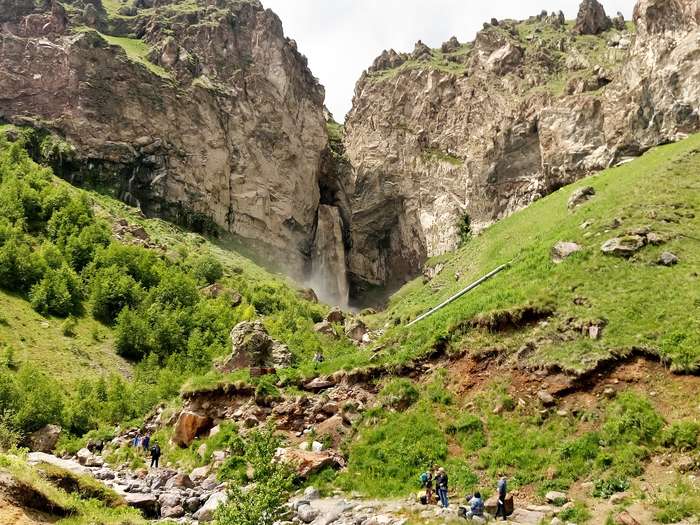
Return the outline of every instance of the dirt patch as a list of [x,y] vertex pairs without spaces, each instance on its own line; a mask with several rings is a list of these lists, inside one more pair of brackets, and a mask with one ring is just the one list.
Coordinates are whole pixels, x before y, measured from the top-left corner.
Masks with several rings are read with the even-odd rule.
[[470,327],[485,330],[491,333],[497,333],[514,330],[518,330],[536,323],[552,316],[554,312],[550,308],[532,305],[527,305],[518,308],[505,310],[499,310],[483,314],[477,316],[469,322]]
[[42,525],[54,523],[56,520],[35,512],[30,511],[14,505],[6,500],[0,498],[0,523],[4,524],[21,525]]

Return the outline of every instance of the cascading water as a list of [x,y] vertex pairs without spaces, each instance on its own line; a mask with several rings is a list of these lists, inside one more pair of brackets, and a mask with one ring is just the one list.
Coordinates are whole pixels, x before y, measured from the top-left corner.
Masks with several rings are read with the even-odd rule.
[[310,284],[322,302],[347,308],[349,299],[349,287],[346,269],[346,256],[343,235],[342,221],[339,209],[333,206],[321,205],[318,211],[318,221],[312,261],[312,270]]
[[127,190],[124,194],[122,200],[130,206],[134,206],[140,209],[141,205],[140,201],[133,195],[133,184],[136,178],[136,171],[135,169],[128,181],[127,186]]

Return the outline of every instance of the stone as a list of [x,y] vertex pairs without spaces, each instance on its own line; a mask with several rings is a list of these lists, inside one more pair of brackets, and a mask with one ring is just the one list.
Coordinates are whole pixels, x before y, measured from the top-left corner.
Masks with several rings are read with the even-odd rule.
[[27,439],[27,443],[30,450],[38,452],[49,453],[53,451],[60,437],[62,429],[57,425],[49,424],[30,434]]
[[698,469],[699,465],[697,461],[693,458],[689,456],[683,456],[677,460],[676,464],[676,468],[678,472],[682,473],[686,473],[694,471]]
[[207,417],[188,411],[183,411],[178,418],[174,428],[171,440],[173,444],[182,447],[186,447],[190,445],[194,439],[209,429],[211,425],[211,420]]
[[314,521],[319,515],[320,511],[314,508],[307,504],[308,505],[301,505],[297,510],[297,515],[300,520],[304,523],[310,523]]
[[591,199],[596,193],[594,188],[589,186],[579,188],[572,193],[568,201],[567,205],[570,210],[572,210]]
[[193,483],[197,483],[205,479],[209,474],[210,466],[204,466],[196,468],[191,471],[189,476]]
[[606,387],[603,392],[603,394],[606,398],[611,399],[615,397],[616,396],[616,392],[614,388],[610,387]]
[[555,517],[551,520],[550,525],[564,525],[564,522],[557,517]]
[[345,335],[350,339],[357,342],[362,342],[363,338],[367,333],[367,328],[365,324],[361,320],[357,319],[347,320],[345,326]]
[[243,368],[259,368],[284,367],[289,366],[291,359],[291,353],[286,345],[278,342],[271,338],[261,321],[250,322],[244,321],[235,326],[230,333],[232,344],[232,352],[221,365],[217,367],[220,371],[228,373]]
[[327,389],[336,386],[334,382],[327,378],[318,377],[305,384],[304,387],[307,390],[315,391],[319,391]]
[[573,242],[568,242],[560,241],[553,247],[551,251],[551,255],[553,262],[558,263],[563,262],[566,258],[582,249],[581,246]]
[[183,517],[185,514],[185,510],[182,505],[178,505],[173,507],[165,507],[161,509],[160,517],[164,519],[174,519]]
[[276,460],[286,463],[294,467],[298,475],[302,479],[325,468],[329,467],[337,469],[345,467],[345,460],[341,455],[333,451],[314,452],[310,451],[305,451],[294,448],[282,448],[277,450],[276,455]]
[[341,309],[336,307],[331,310],[326,316],[324,320],[331,324],[344,324],[346,317],[344,313]]
[[603,6],[596,0],[583,0],[580,6],[579,11],[573,31],[574,35],[597,35],[611,28],[613,24],[611,20],[606,14]]
[[[459,50],[461,48],[461,44],[457,38],[453,36],[446,42],[442,44],[441,49],[442,53],[452,53]],[[498,25],[497,23],[491,25]]]
[[312,486],[308,486],[304,491],[303,495],[304,499],[309,500],[307,501],[312,501],[320,498],[320,495],[319,490]]
[[185,511],[191,513],[196,513],[202,505],[201,497],[194,496],[186,499],[183,505]]
[[614,505],[618,505],[623,503],[629,496],[630,495],[626,492],[619,492],[621,493],[616,493],[611,496],[609,500],[610,504]]
[[[494,495],[485,501],[485,511],[491,515],[491,516],[495,515],[497,508],[498,496]],[[505,509],[507,514],[510,515],[513,513],[515,507],[514,503],[514,499],[512,494],[507,494],[505,502]]]
[[660,256],[658,260],[658,264],[660,265],[669,267],[678,264],[679,259],[674,253],[670,252],[663,252]]
[[314,326],[314,330],[316,333],[320,333],[331,337],[335,337],[336,335],[333,325],[326,320],[315,324]]
[[641,523],[628,512],[630,511],[623,511],[615,517],[614,521],[615,525],[641,525]]
[[425,44],[419,39],[415,44],[413,53],[411,54],[411,58],[418,61],[425,60],[430,60],[432,57],[432,50]]
[[546,517],[546,513],[539,511],[533,511],[521,508],[516,508],[509,516],[509,521],[521,525],[540,525]]
[[224,505],[228,502],[228,497],[226,492],[222,491],[211,494],[204,504],[194,515],[195,519],[201,522],[206,523],[211,522],[214,518],[215,513],[219,506]]
[[165,487],[166,489],[179,488],[193,488],[194,484],[190,477],[186,474],[179,473],[172,477],[166,482]]
[[560,506],[569,501],[568,496],[564,493],[556,491],[550,491],[546,493],[545,498],[548,503],[552,503]]
[[552,406],[556,404],[556,400],[551,393],[544,390],[537,391],[537,396],[539,400],[543,406],[548,407]]
[[636,235],[630,235],[628,236],[614,238],[607,241],[601,246],[601,251],[605,254],[628,258],[645,246],[645,240],[643,237]]
[[146,518],[156,519],[160,517],[160,506],[158,500],[154,494],[133,493],[129,492],[124,497],[127,505],[140,511],[141,511]]
[[104,464],[104,460],[100,457],[95,455],[86,448],[83,448],[78,451],[76,455],[78,462],[82,465],[86,467],[102,467]]

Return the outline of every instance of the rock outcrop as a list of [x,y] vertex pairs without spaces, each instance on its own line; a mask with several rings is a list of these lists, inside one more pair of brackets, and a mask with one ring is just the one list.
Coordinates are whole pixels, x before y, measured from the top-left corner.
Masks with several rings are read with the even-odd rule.
[[233,328],[230,335],[232,342],[232,352],[218,368],[224,372],[231,372],[237,369],[248,368],[263,368],[286,367],[291,363],[292,356],[287,346],[271,338],[264,326],[259,320],[254,322],[241,322]]
[[[417,46],[420,57],[387,52],[358,80],[352,110],[346,123],[345,149],[352,168],[351,240],[347,263],[352,295],[376,285],[397,285],[420,272],[425,259],[454,249],[459,241],[459,227],[467,218],[476,232],[570,182],[699,129],[700,96],[698,46],[698,3],[691,0],[639,0],[635,10],[636,34],[627,30],[623,19],[616,18],[614,26],[598,1],[584,0],[574,33],[561,22],[562,16],[543,13],[524,22],[502,21],[486,24],[473,43],[449,52],[454,46],[446,45],[440,59]],[[398,57],[412,59],[397,69]]]
[[120,17],[102,5],[70,0],[61,3],[7,2],[0,3],[0,120],[37,127],[55,134],[74,146],[73,154],[56,159],[55,169],[73,182],[112,187],[127,203],[140,206],[145,213],[170,218],[200,231],[219,227],[241,238],[299,279],[307,272],[320,199],[319,174],[322,154],[328,143],[323,114],[324,91],[307,67],[307,59],[297,51],[295,42],[285,38],[280,19],[257,0],[230,1],[174,0],[138,4]]

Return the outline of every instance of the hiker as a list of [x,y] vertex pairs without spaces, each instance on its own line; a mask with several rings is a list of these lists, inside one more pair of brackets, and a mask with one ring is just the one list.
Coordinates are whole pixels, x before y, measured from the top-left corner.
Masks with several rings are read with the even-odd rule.
[[320,350],[316,350],[315,354],[313,359],[316,370],[320,364],[324,362],[324,358],[323,354]]
[[103,451],[104,447],[104,443],[103,440],[97,440],[94,445],[94,449],[97,453],[101,455]]
[[140,437],[138,433],[133,437],[132,441],[132,445],[134,448],[138,448],[140,441]]
[[469,510],[467,510],[465,514],[465,518],[470,519],[474,517],[484,517],[484,502],[480,493],[481,492],[476,491],[473,497],[468,500]]
[[434,478],[433,469],[432,467],[422,474],[420,478],[422,486],[425,490],[425,495],[420,499],[425,501],[423,504],[428,505],[434,504],[434,490],[433,492]]
[[444,468],[440,467],[438,470],[438,474],[435,478],[435,482],[438,496],[440,503],[443,508],[449,508],[448,493],[448,477]]
[[161,455],[161,450],[157,442],[154,442],[154,444],[150,451],[151,455],[151,462],[150,467],[153,468],[158,468],[159,463],[159,459]]
[[505,504],[507,493],[507,481],[505,476],[502,476],[498,482],[497,486],[498,498],[497,505],[497,509],[495,515],[496,520],[502,514],[503,521],[507,521],[506,511]]
[[148,453],[150,441],[150,434],[147,433],[142,439],[142,445],[144,452],[144,453]]

